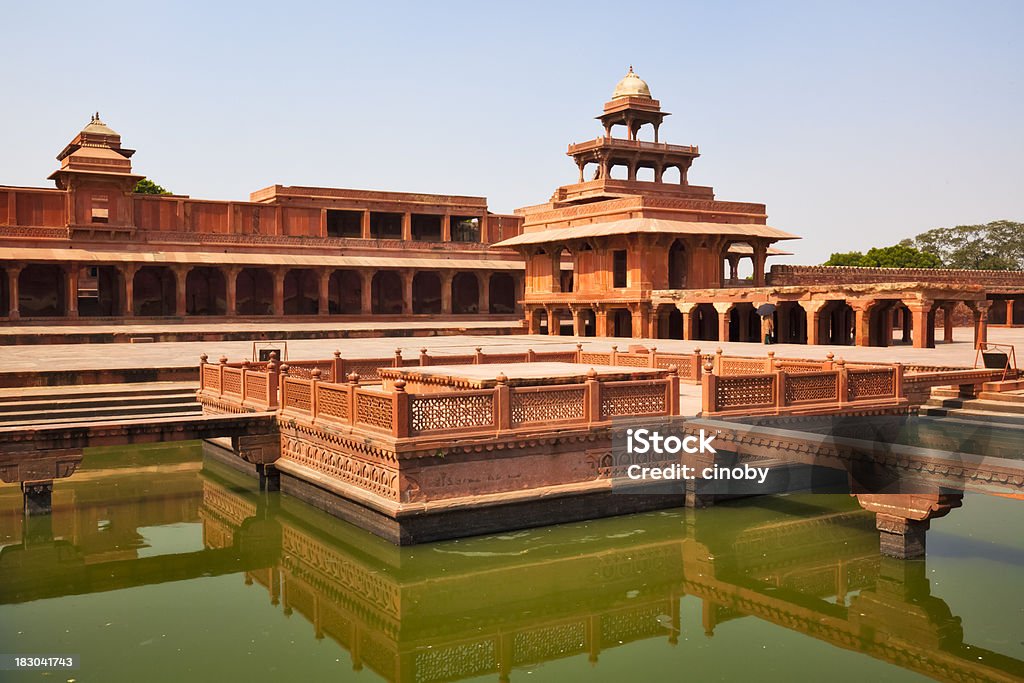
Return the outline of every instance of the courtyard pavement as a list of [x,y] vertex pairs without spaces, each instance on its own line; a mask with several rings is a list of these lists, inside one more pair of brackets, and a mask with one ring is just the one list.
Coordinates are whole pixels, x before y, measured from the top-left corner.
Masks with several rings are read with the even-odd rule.
[[[935,349],[917,349],[905,346],[883,348],[839,346],[776,345],[768,346],[756,343],[669,340],[665,339],[642,340],[601,338],[554,337],[535,335],[471,335],[416,337],[388,337],[349,339],[302,339],[287,341],[288,358],[294,359],[329,358],[336,348],[346,357],[386,357],[399,348],[409,358],[424,348],[437,355],[467,353],[480,346],[485,353],[524,351],[528,349],[572,349],[579,340],[587,349],[606,350],[615,345],[624,352],[633,343],[667,352],[687,353],[699,348],[707,354],[720,347],[727,355],[764,356],[770,349],[779,357],[823,359],[829,351],[838,359],[937,365],[970,366],[974,364],[973,331],[968,328],[956,328],[952,344],[939,343]],[[191,366],[198,364],[199,354],[206,353],[212,361],[225,354],[232,362],[252,358],[252,341],[196,341],[185,342],[25,345],[3,346],[0,350],[3,360],[0,371],[7,372]],[[990,328],[989,341],[1024,346],[1024,328]],[[386,325],[378,323],[377,328],[386,332]],[[259,345],[273,345],[261,340]]]

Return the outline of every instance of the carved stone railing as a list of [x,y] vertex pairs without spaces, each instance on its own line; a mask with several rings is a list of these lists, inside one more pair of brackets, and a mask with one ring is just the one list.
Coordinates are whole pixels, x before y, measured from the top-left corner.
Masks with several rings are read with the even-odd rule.
[[742,375],[724,376],[708,372],[703,377],[702,416],[734,415],[751,416],[807,413],[824,414],[853,409],[906,407],[909,403],[903,391],[903,368],[899,363],[882,367],[847,367],[843,360],[835,362],[835,369],[816,371],[791,372],[777,367],[773,372]]

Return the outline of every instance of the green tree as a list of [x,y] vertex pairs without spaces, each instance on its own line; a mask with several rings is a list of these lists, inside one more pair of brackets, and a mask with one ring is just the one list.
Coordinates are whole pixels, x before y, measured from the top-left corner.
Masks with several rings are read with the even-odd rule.
[[912,242],[917,249],[936,255],[947,268],[1005,270],[1024,269],[1024,224],[1006,220],[1001,220],[982,225],[971,225],[932,229],[916,236]]
[[921,251],[911,246],[903,244],[899,244],[881,248],[871,248],[864,256],[861,265],[869,267],[900,268],[938,268],[942,266],[941,260],[934,254]]
[[864,253],[856,251],[842,253],[832,253],[829,259],[822,265],[833,266],[863,266]]
[[894,268],[936,268],[942,265],[940,259],[933,254],[922,252],[906,242],[891,246],[871,248],[866,254],[858,251],[835,253],[822,265],[835,266],[877,267]]
[[137,183],[133,191],[134,193],[157,195],[167,195],[171,193],[161,186],[150,180],[144,178]]

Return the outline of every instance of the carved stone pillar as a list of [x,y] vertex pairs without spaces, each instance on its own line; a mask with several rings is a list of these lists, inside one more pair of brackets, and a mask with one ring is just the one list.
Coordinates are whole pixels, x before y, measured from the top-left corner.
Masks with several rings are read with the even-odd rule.
[[402,270],[400,274],[403,286],[403,295],[402,310],[404,314],[411,314],[413,310],[413,291],[414,273],[410,270]]
[[441,276],[441,313],[449,316],[452,312],[452,286],[455,274],[451,271],[442,271]]
[[491,273],[485,271],[477,273],[479,285],[479,313],[486,315],[490,313],[490,307],[489,294]]
[[123,288],[122,304],[122,310],[121,312],[124,317],[134,317],[134,277],[140,267],[136,264],[129,264],[120,269]]
[[870,330],[871,306],[880,305],[872,300],[865,302],[850,302],[854,312],[854,344],[857,346],[871,346]]
[[765,271],[767,251],[767,246],[761,242],[753,245],[754,252],[753,259],[753,282],[754,286],[765,286]]
[[325,316],[329,314],[329,288],[331,273],[331,269],[324,269],[319,272],[318,315]]
[[876,527],[880,533],[880,549],[882,554],[903,559],[913,559],[925,556],[925,536],[931,520],[945,516],[953,509],[961,506],[963,494],[918,493],[901,493],[887,494],[857,493],[856,496],[861,507],[876,514]]
[[729,342],[729,326],[730,312],[733,307],[733,303],[723,302],[716,302],[713,305],[718,315],[718,341]]
[[988,312],[992,302],[990,301],[979,301],[974,303],[973,310],[973,314],[975,333],[975,346],[976,348],[983,344],[987,343]]
[[954,327],[953,322],[953,312],[955,308],[955,303],[946,303],[942,305],[944,330],[943,341],[946,343],[952,343]]
[[67,278],[66,276],[67,291],[66,316],[69,318],[77,318],[79,314],[78,309],[78,293],[80,270],[79,264],[75,263],[69,263],[66,267]]
[[175,317],[185,317],[187,313],[186,284],[187,274],[191,268],[188,266],[176,267],[173,270],[175,280]]
[[1014,301],[1011,297],[1006,300],[1006,324],[1008,327],[1014,325],[1013,315],[1013,311]]
[[912,328],[913,346],[916,348],[929,348],[930,333],[929,326],[929,315],[932,305],[932,301],[914,302],[909,307],[912,319]]
[[682,316],[682,340],[689,340],[693,339],[692,328],[692,320],[691,316],[692,312],[696,306],[696,304],[686,304],[680,303],[675,305]]
[[560,334],[560,319],[557,315],[557,309],[549,306],[545,307],[547,318],[547,334],[550,336],[556,336]]
[[369,315],[373,313],[372,304],[372,282],[374,271],[358,271],[361,281],[361,314],[365,315]]
[[606,307],[602,305],[595,305],[595,336],[600,337],[608,337],[608,311]]
[[280,317],[284,315],[284,286],[287,269],[282,268],[278,268],[273,270],[274,284],[273,309],[273,315]]
[[366,210],[362,212],[361,223],[361,238],[366,239],[371,239],[371,230],[370,211]]
[[8,316],[10,320],[17,320],[20,318],[19,295],[19,279],[22,268],[19,266],[11,266],[6,269],[8,281],[9,307]]
[[807,302],[804,307],[806,311],[807,331],[807,345],[818,345],[822,343],[820,336],[820,317],[821,311],[827,303],[826,301],[817,301],[813,300]]
[[237,315],[237,280],[238,276],[241,271],[240,267],[228,267],[223,270],[225,281],[226,303],[226,310],[225,312],[227,316],[233,316]]

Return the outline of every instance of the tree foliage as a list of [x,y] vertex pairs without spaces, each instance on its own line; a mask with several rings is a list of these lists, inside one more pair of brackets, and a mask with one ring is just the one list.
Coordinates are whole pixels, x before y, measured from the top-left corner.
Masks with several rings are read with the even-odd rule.
[[940,268],[942,264],[938,257],[933,254],[921,251],[912,246],[903,243],[886,247],[869,249],[866,254],[859,252],[833,253],[830,258],[824,265],[841,266],[876,267],[893,268]]
[[1011,270],[1024,270],[1024,223],[1001,220],[982,225],[971,225],[932,229],[890,247],[872,248],[865,253],[858,251],[834,253],[824,265],[841,266],[913,268],[933,268]]
[[155,195],[167,195],[171,193],[161,186],[150,180],[144,178],[137,183],[133,191],[135,193]]
[[917,235],[912,242],[916,248],[938,256],[946,268],[1007,270],[1024,269],[1024,224],[1006,220],[1001,220],[982,225],[957,226],[952,228],[937,228]]

